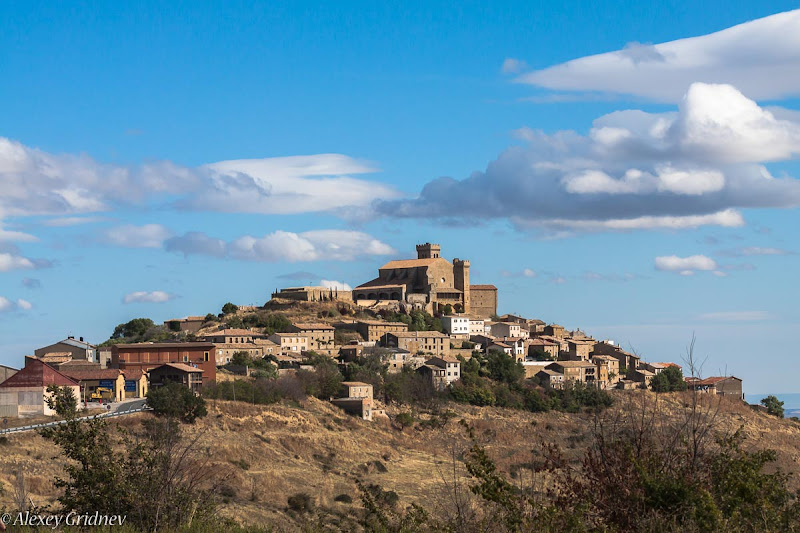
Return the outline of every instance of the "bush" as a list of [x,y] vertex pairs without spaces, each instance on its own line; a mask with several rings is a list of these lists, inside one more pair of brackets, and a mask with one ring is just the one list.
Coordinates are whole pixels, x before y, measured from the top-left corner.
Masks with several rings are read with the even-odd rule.
[[353,498],[350,495],[346,494],[340,494],[334,497],[334,501],[347,504],[351,504],[353,502]]
[[234,314],[238,311],[238,306],[230,302],[227,302],[227,303],[223,305],[221,310],[223,315]]
[[779,418],[784,418],[785,415],[783,406],[784,402],[779,400],[775,395],[769,395],[761,400],[760,403],[767,408],[768,414],[775,416]]
[[306,493],[298,493],[293,495],[288,498],[288,505],[291,510],[298,512],[310,512],[313,508],[313,501],[310,495]]
[[192,424],[199,418],[206,416],[207,412],[204,399],[185,386],[174,382],[151,389],[147,392],[147,404],[152,408],[154,415],[178,419],[185,423]]
[[411,412],[401,412],[395,416],[394,422],[399,426],[401,430],[411,426],[415,423],[415,418]]

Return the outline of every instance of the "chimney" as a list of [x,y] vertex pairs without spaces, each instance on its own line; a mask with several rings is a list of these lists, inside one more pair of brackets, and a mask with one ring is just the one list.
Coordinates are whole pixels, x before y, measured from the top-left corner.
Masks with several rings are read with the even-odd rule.
[[74,340],[74,336],[71,335],[69,336],[68,337],[69,340]]
[[82,342],[85,340],[83,339],[85,338],[81,337],[78,339]]

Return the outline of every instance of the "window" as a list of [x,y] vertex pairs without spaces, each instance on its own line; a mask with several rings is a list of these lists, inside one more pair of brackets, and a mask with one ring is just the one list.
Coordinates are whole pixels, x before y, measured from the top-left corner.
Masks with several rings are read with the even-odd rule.
[[209,352],[207,351],[205,352],[204,353],[204,361],[207,362],[209,361]]
[[189,358],[188,359],[188,355],[183,355],[183,362],[188,362]]

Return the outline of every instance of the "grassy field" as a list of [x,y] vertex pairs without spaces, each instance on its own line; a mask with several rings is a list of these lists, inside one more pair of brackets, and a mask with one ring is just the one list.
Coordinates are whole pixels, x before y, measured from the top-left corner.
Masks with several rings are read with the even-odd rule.
[[[210,401],[208,416],[186,430],[187,437],[198,437],[198,446],[217,475],[227,478],[220,514],[244,524],[270,524],[287,531],[295,530],[310,520],[320,520],[342,531],[352,530],[360,503],[356,482],[375,483],[398,494],[401,505],[417,501],[433,512],[447,506],[445,483],[466,476],[458,458],[471,443],[458,420],[464,419],[473,427],[478,441],[485,445],[501,470],[517,483],[546,485],[547,479],[534,479],[525,467],[540,456],[543,442],[557,444],[568,459],[576,462],[589,442],[596,420],[593,414],[536,413],[448,404],[442,408],[453,412],[443,427],[424,427],[419,424],[400,431],[386,419],[367,422],[346,415],[326,402],[310,398],[301,405],[255,406],[239,402]],[[16,470],[22,469],[36,505],[54,504],[57,496],[51,480],[60,474],[63,462],[54,446],[34,433],[11,435],[0,446],[0,482],[5,489],[0,499],[0,506],[12,507],[11,490]],[[800,472],[800,424],[790,420],[780,420],[752,410],[740,401],[724,401],[720,406],[716,430],[727,433],[742,427],[748,447],[776,449],[780,467],[791,472]],[[686,395],[659,395],[664,417],[680,416],[688,402]],[[633,408],[636,401],[655,398],[654,394],[618,392],[616,405],[603,416],[608,417],[621,410]],[[287,508],[287,497],[304,492],[313,498],[316,513],[299,514]],[[113,420],[110,424],[134,429],[148,413]],[[335,501],[338,495],[350,496],[352,504]],[[416,413],[418,420],[429,418],[428,413]]]

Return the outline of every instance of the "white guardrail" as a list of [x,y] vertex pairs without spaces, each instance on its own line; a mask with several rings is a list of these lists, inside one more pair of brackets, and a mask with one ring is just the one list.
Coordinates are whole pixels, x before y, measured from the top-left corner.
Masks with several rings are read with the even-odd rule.
[[[64,420],[51,422],[10,428],[0,430],[0,435],[14,433],[37,430],[43,428],[57,426],[67,422]],[[149,406],[135,409],[116,412],[104,413],[80,418],[76,420],[91,420],[101,418],[108,418],[122,416],[152,410]]]

